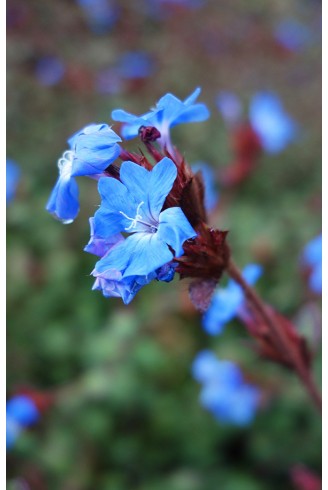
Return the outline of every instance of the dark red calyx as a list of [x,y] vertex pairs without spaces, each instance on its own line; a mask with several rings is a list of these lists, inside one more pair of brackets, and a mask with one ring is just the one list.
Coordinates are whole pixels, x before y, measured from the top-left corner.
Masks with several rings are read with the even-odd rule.
[[161,134],[156,127],[150,126],[141,126],[139,129],[139,134],[140,138],[143,143],[147,143],[156,141],[157,139],[161,137]]

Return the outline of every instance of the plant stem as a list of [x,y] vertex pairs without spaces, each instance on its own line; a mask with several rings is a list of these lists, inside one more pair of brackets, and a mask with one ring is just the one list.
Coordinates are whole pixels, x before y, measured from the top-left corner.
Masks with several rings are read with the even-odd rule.
[[291,343],[284,329],[279,322],[276,321],[270,311],[252,287],[247,284],[239,270],[232,260],[230,260],[227,267],[227,271],[233,280],[234,279],[242,288],[246,297],[256,312],[262,319],[270,330],[277,346],[283,354],[285,358],[289,360],[312,399],[318,409],[322,414],[322,403],[321,396],[313,380],[308,368],[303,361],[300,355]]

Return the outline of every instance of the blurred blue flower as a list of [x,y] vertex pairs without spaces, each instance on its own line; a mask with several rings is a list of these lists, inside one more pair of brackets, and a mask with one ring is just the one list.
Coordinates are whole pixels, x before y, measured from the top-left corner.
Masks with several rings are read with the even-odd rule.
[[112,0],[76,0],[78,4],[82,9],[86,18],[90,28],[94,33],[99,34],[103,34],[111,30],[114,26],[119,18],[120,10],[116,2]]
[[270,153],[277,153],[281,151],[291,142],[296,138],[297,132],[297,126],[295,121],[286,113],[278,96],[270,92],[259,92],[253,96],[250,103],[249,114],[251,124],[253,128],[259,136],[264,150]]
[[221,91],[216,98],[216,105],[224,120],[226,124],[231,125],[237,123],[240,119],[242,112],[242,104],[240,99],[235,93],[228,91]]
[[224,423],[229,423],[241,426],[249,424],[254,418],[258,405],[260,397],[260,391],[256,387],[244,382],[242,374],[238,366],[230,361],[219,360],[212,351],[205,350],[197,354],[192,365],[192,372],[195,379],[203,385],[200,396],[200,401],[201,405],[212,413],[216,419]]
[[201,89],[197,88],[188,98],[182,101],[173,95],[169,93],[165,95],[157,102],[156,107],[149,112],[139,116],[136,116],[120,109],[112,111],[112,116],[113,120],[124,123],[122,130],[122,136],[127,139],[137,137],[140,126],[153,126],[157,128],[161,134],[161,138],[157,140],[163,147],[166,145],[170,148],[170,128],[178,124],[205,121],[209,116],[209,112],[205,104],[195,102],[200,93]]
[[[242,306],[245,300],[243,291],[239,285],[233,280],[230,280],[225,288],[219,287],[213,295],[210,306],[203,316],[202,323],[204,330],[211,335],[221,334],[226,324],[238,315],[238,311]],[[242,274],[247,283],[253,286],[262,274],[262,267],[256,264],[249,264],[244,269]]]
[[322,235],[319,235],[313,239],[305,246],[302,257],[302,260],[305,266],[310,267],[311,271],[309,279],[309,285],[312,291],[318,294],[322,294]]
[[110,237],[121,232],[130,234],[127,238],[116,246],[96,264],[95,271],[97,275],[109,274],[111,280],[111,271],[120,272],[123,279],[133,276],[148,276],[165,264],[169,263],[173,257],[172,249],[177,258],[183,254],[183,242],[197,235],[180,208],[174,207],[161,211],[165,200],[173,185],[177,174],[176,165],[168,158],[164,158],[149,171],[132,162],[123,162],[120,171],[120,181],[112,178],[101,178],[99,182],[99,190],[102,200],[100,208],[95,215],[95,234],[100,237]]
[[91,124],[74,134],[68,141],[71,150],[66,150],[58,162],[59,177],[47,203],[46,209],[55,217],[66,224],[71,223],[76,217],[79,211],[78,191],[78,187],[74,177],[79,176],[90,176],[97,177],[119,156],[120,150],[120,146],[116,143],[121,140],[118,135],[111,130],[107,124]]
[[143,51],[131,51],[122,54],[118,61],[116,69],[117,73],[121,78],[126,79],[136,79],[145,78],[149,76],[153,73],[154,69],[154,65],[153,61],[151,57],[147,52]]
[[11,201],[14,198],[19,180],[20,176],[20,169],[16,162],[11,159],[7,158],[6,163],[6,199],[7,203]]
[[115,68],[112,67],[99,70],[95,77],[95,88],[97,92],[105,94],[117,94],[121,92],[123,88],[123,84],[122,79],[117,72]]
[[300,22],[295,19],[291,18],[286,18],[277,23],[274,29],[274,37],[277,42],[290,51],[295,52],[299,51],[311,43],[313,37],[309,28]]
[[191,167],[194,173],[200,171],[202,175],[204,184],[205,191],[204,200],[205,208],[209,213],[215,208],[218,203],[219,199],[219,194],[216,188],[215,176],[214,173],[213,168],[204,162],[197,162],[193,164],[192,163]]
[[63,78],[65,74],[65,66],[63,62],[57,57],[53,56],[47,56],[38,59],[35,68],[35,75],[40,84],[46,86],[51,86],[55,85],[60,82]]
[[7,402],[6,409],[6,445],[9,450],[12,447],[20,433],[24,428],[34,424],[39,420],[40,414],[34,402],[28,397],[24,395],[16,395]]

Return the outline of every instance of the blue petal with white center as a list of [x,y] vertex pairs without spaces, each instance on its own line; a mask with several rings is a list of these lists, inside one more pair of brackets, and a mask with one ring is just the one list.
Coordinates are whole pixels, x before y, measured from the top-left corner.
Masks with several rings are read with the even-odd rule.
[[65,224],[71,223],[76,217],[79,211],[79,202],[78,198],[79,194],[78,187],[75,179],[71,178],[71,172],[73,156],[73,152],[67,150],[58,161],[59,177],[46,205],[46,210]]
[[124,162],[121,167],[120,177],[122,182],[111,178],[102,178],[99,182],[99,190],[102,200],[100,208],[96,213],[94,219],[95,234],[99,237],[106,239],[118,233],[123,232],[129,234],[126,239],[111,250],[96,264],[95,270],[100,274],[113,270],[121,271],[123,279],[132,276],[148,276],[172,260],[174,256],[178,257],[183,254],[183,243],[188,239],[195,237],[196,233],[180,208],[175,207],[161,211],[165,200],[172,187],[177,174],[176,165],[168,158],[164,158],[149,171],[132,162]]
[[95,178],[99,177],[103,172],[118,156],[120,152],[120,148],[117,142],[122,140],[105,124],[91,124],[74,134],[68,141],[71,150],[66,150],[58,162],[59,177],[47,203],[46,208],[53,216],[66,224],[70,223],[75,219],[79,212],[78,187],[74,177],[79,176],[87,176]]
[[[240,286],[235,281],[230,280],[225,288],[221,287],[217,289],[212,298],[211,304],[203,316],[202,323],[204,330],[211,335],[216,335],[222,333],[226,324],[230,321],[235,318],[238,313],[239,308],[243,305],[244,299],[244,294]],[[262,268],[256,264],[250,264],[245,267],[242,275],[248,284],[254,285],[261,275],[262,273]]]
[[260,138],[263,148],[269,153],[280,153],[290,143],[296,138],[298,129],[296,122],[292,118],[285,110],[279,97],[273,93],[269,92],[259,92],[251,100],[249,111],[250,122],[253,128]]

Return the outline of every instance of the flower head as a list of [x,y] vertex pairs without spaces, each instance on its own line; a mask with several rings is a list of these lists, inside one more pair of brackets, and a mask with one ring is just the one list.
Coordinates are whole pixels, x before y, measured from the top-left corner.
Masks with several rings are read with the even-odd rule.
[[99,191],[102,198],[102,203],[94,218],[95,232],[98,237],[107,238],[121,232],[127,233],[128,237],[112,249],[96,264],[95,271],[103,275],[109,271],[120,271],[123,279],[133,276],[147,276],[172,260],[174,256],[178,257],[183,254],[182,246],[186,239],[193,238],[196,234],[179,206],[162,210],[163,204],[172,187],[177,174],[176,166],[170,159],[164,158],[150,171],[132,162],[123,162],[120,171],[120,181],[110,178],[102,178],[99,182]]
[[112,119],[124,123],[122,130],[122,136],[127,139],[133,138],[138,135],[139,128],[142,126],[153,126],[157,128],[161,134],[161,138],[158,141],[162,146],[169,145],[170,137],[169,131],[171,127],[181,123],[187,123],[205,121],[209,116],[209,112],[207,108],[204,104],[195,102],[200,92],[200,88],[197,88],[192,94],[183,101],[169,93],[163,96],[152,110],[140,116],[136,116],[120,109],[112,111]]
[[[206,332],[212,335],[221,334],[226,324],[238,315],[238,311],[242,306],[244,302],[244,294],[240,286],[234,281],[234,280],[230,280],[225,288],[219,287],[214,294],[210,305],[203,317],[202,324]],[[262,274],[262,268],[256,264],[250,264],[243,270],[243,276],[249,285],[253,285]]]
[[71,150],[66,150],[58,162],[59,177],[47,203],[46,209],[58,219],[66,223],[72,222],[76,217],[79,211],[78,191],[78,187],[74,177],[79,176],[88,176],[97,177],[102,174],[107,167],[117,158],[120,152],[120,148],[118,144],[121,140],[115,132],[111,130],[107,124],[91,124],[74,134],[68,141]]
[[254,417],[259,402],[260,394],[258,388],[244,382],[242,373],[238,366],[232,362],[218,359],[212,351],[202,351],[195,357],[192,367],[193,377],[202,384],[202,388],[200,396],[200,401],[201,405],[212,413],[216,419],[224,423],[230,423],[241,426],[249,424]]

